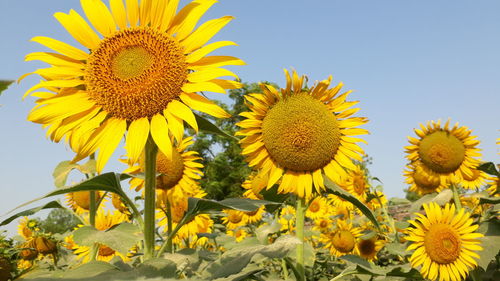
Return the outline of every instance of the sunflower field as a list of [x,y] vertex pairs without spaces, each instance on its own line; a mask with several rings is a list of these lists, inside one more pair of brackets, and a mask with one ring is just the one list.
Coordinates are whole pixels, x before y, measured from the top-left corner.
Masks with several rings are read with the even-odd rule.
[[[74,157],[60,162],[53,170],[54,188],[10,211],[0,220],[0,225],[17,224],[18,236],[0,235],[0,281],[15,280],[37,281],[48,280],[211,280],[218,281],[263,280],[333,281],[406,280],[473,281],[500,280],[500,163],[483,162],[478,140],[471,129],[451,120],[424,120],[408,131],[404,172],[408,195],[406,199],[386,197],[381,180],[370,173],[370,159],[361,146],[369,132],[363,126],[369,122],[342,83],[334,83],[331,75],[309,83],[309,77],[291,69],[284,69],[285,85],[268,82],[245,84],[225,66],[242,66],[246,63],[238,57],[210,54],[223,47],[237,45],[231,41],[209,41],[233,19],[226,16],[202,22],[201,18],[217,0],[140,0],[80,0],[83,14],[73,10],[55,13],[55,19],[84,49],[50,37],[38,36],[31,40],[39,44],[26,57],[26,61],[38,61],[47,65],[19,77],[18,84],[33,74],[42,79],[24,92],[25,103],[34,103],[27,120],[41,125],[50,140],[70,148]],[[59,231],[52,230],[36,214],[43,210],[59,211],[66,216],[57,225],[72,225]],[[236,102],[230,106],[207,97],[204,92],[227,93]],[[122,171],[103,172],[109,162],[119,162],[128,167]],[[220,155],[208,158],[207,148],[215,146]],[[127,152],[117,159],[112,155],[122,145]],[[1,81],[0,91],[5,90],[13,81]],[[79,177],[76,181],[70,180],[70,173]]]

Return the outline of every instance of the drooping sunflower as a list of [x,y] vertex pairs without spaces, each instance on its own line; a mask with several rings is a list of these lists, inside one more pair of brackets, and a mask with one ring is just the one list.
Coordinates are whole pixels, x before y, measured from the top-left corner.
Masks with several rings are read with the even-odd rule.
[[[128,216],[116,210],[111,214],[108,210],[107,212],[101,209],[96,213],[95,224],[95,228],[100,231],[105,231],[116,225],[120,223],[129,221]],[[126,261],[128,260],[127,253],[121,253],[111,248],[106,245],[101,244],[98,249],[97,260],[102,261],[110,261],[113,257],[117,256]],[[71,248],[80,260],[85,263],[90,261],[90,254],[91,250],[90,247],[76,244],[70,237],[66,242],[67,245],[71,245]]]
[[472,176],[470,176],[466,174],[462,174],[460,178],[456,178],[452,181],[456,184],[460,185],[462,188],[470,190],[478,190],[483,186],[486,184],[488,178],[488,174],[480,170],[476,169],[472,169]]
[[[156,160],[156,167],[157,173],[160,173],[156,180],[156,186],[158,198],[162,197],[162,191],[166,193],[172,193],[178,191],[183,194],[197,192],[198,188],[197,180],[199,180],[203,174],[201,171],[203,165],[197,161],[201,159],[196,151],[187,150],[188,146],[193,144],[193,137],[187,137],[173,147],[172,148],[172,157],[169,159],[166,155],[159,151]],[[141,156],[139,165],[135,165],[128,168],[124,172],[135,174],[135,173],[144,172],[144,157]],[[135,188],[136,191],[143,189],[144,183],[144,178],[135,177],[130,180],[130,188]]]
[[[76,191],[78,192],[73,192],[65,194],[66,200],[66,204],[72,208],[76,213],[80,215],[86,213],[88,213],[90,208],[90,192],[88,191]],[[103,195],[103,192],[96,192],[96,196],[95,198],[97,203],[100,200]],[[105,199],[103,197],[103,203]]]
[[479,141],[475,139],[475,136],[471,136],[472,131],[465,126],[459,127],[458,122],[450,129],[450,119],[445,123],[444,127],[441,127],[441,120],[436,121],[427,122],[427,126],[420,125],[421,129],[414,130],[419,138],[409,137],[408,138],[411,145],[406,147],[407,159],[412,162],[419,161],[423,164],[423,168],[427,169],[439,175],[442,181],[450,182],[455,178],[462,178],[462,174],[473,178],[473,169],[479,164],[479,160],[476,158],[481,156],[477,147]]
[[331,255],[338,257],[349,254],[357,254],[357,249],[356,247],[358,238],[362,235],[361,228],[353,226],[352,222],[348,222],[344,220],[336,220],[336,226],[334,231],[325,234],[321,234],[320,240],[323,244],[326,249],[329,249]]
[[405,182],[410,185],[409,191],[414,192],[420,195],[423,195],[435,192],[439,193],[441,191],[447,187],[447,181],[445,180],[443,181],[438,173],[436,173],[431,170],[424,167],[422,163],[418,161],[407,165],[408,170],[404,170]]
[[408,229],[405,239],[411,243],[406,250],[415,250],[409,259],[413,268],[422,266],[420,270],[424,277],[433,280],[449,280],[456,281],[465,279],[470,269],[476,267],[479,256],[477,252],[482,250],[479,238],[484,235],[476,232],[478,225],[474,224],[470,214],[463,209],[456,213],[455,205],[451,204],[446,204],[443,209],[437,203],[424,204],[425,215],[416,212],[417,217],[415,221],[409,221],[413,227]]
[[110,9],[100,0],[81,0],[81,5],[89,23],[73,9],[68,14],[56,12],[55,17],[70,34],[84,47],[85,51],[55,39],[39,36],[32,39],[55,52],[38,52],[27,55],[26,61],[37,60],[48,63],[50,67],[33,71],[44,79],[27,91],[24,96],[31,95],[38,97],[37,105],[28,116],[29,120],[49,128],[47,134],[53,141],[58,142],[65,137],[77,154],[73,161],[77,161],[99,150],[97,157],[97,170],[101,171],[122,138],[126,134],[125,148],[133,163],[139,158],[149,135],[168,158],[172,155],[172,148],[169,131],[180,143],[184,129],[184,121],[196,130],[198,126],[192,110],[197,110],[221,118],[229,117],[228,113],[211,101],[196,93],[202,91],[224,93],[226,89],[240,88],[241,84],[223,77],[237,77],[234,73],[221,67],[229,65],[244,65],[242,60],[228,56],[206,56],[222,46],[237,45],[229,40],[205,44],[233,19],[230,15],[207,21],[196,28],[198,22],[204,13],[217,1],[213,0],[194,0],[177,12],[180,0],[127,0],[125,6],[122,0],[110,0]]
[[361,155],[363,151],[356,143],[365,141],[352,136],[369,133],[366,129],[354,128],[367,123],[367,118],[351,116],[360,109],[351,107],[358,101],[347,102],[346,99],[351,90],[339,95],[342,83],[330,89],[331,77],[316,84],[310,90],[304,90],[305,82],[305,76],[299,77],[295,71],[291,75],[285,70],[287,86],[279,91],[270,85],[260,84],[263,94],[255,93],[244,96],[251,111],[240,113],[245,119],[237,124],[242,129],[235,134],[243,137],[240,142],[243,149],[242,154],[246,156],[249,166],[254,167],[269,175],[268,189],[280,180],[279,193],[295,193],[300,197],[310,198],[314,190],[319,193],[324,190],[323,173],[334,182],[339,182],[341,178],[347,177],[346,169],[352,170],[356,169],[352,159],[362,161]]

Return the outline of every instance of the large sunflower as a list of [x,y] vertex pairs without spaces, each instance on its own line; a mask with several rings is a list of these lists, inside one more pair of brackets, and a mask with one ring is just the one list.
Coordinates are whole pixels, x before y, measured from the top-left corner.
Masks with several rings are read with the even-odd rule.
[[448,182],[466,175],[473,178],[473,169],[479,164],[479,160],[475,157],[481,156],[477,147],[480,142],[471,135],[471,131],[466,127],[459,127],[457,122],[451,129],[449,119],[442,128],[440,120],[436,122],[432,121],[425,126],[421,125],[421,129],[415,129],[415,132],[419,138],[409,137],[410,146],[405,147],[408,154],[407,157],[410,161],[419,161],[423,163],[422,167],[440,175],[442,181]]
[[479,258],[477,252],[482,250],[479,238],[484,235],[475,232],[478,227],[473,221],[469,213],[462,209],[457,214],[454,205],[446,204],[443,209],[437,203],[423,204],[426,215],[415,213],[419,217],[414,221],[408,221],[414,226],[407,231],[406,240],[412,242],[406,250],[415,250],[410,258],[412,267],[422,266],[420,270],[424,277],[433,280],[454,280],[452,281],[465,279],[470,268],[477,266],[477,262],[475,259]]
[[313,185],[318,194],[325,188],[322,173],[335,182],[347,176],[345,169],[356,169],[352,159],[361,160],[362,149],[356,143],[364,140],[351,136],[356,135],[367,134],[368,130],[355,128],[366,123],[368,119],[361,117],[350,117],[360,109],[351,107],[359,102],[346,102],[347,97],[351,91],[338,95],[342,86],[342,82],[333,88],[328,89],[331,82],[331,77],[318,83],[308,90],[304,89],[305,76],[299,77],[295,71],[291,75],[285,70],[287,81],[287,86],[279,92],[271,85],[261,84],[262,94],[255,93],[244,96],[251,111],[240,113],[246,119],[236,124],[242,128],[236,134],[244,137],[240,142],[243,149],[242,154],[246,156],[250,166],[260,169],[262,173],[270,174],[267,189],[282,179],[279,188],[280,193],[294,192],[301,197],[310,198],[313,192]]
[[125,6],[122,0],[110,0],[110,9],[100,0],[81,0],[81,5],[90,24],[73,9],[68,14],[56,12],[55,17],[86,51],[48,37],[36,37],[32,40],[56,52],[38,52],[27,55],[26,60],[37,60],[49,63],[51,67],[35,70],[44,79],[25,93],[39,98],[37,105],[29,115],[28,119],[49,128],[47,133],[53,141],[59,142],[65,136],[76,153],[75,162],[99,150],[97,158],[97,170],[101,171],[122,138],[126,134],[125,148],[133,163],[139,158],[149,135],[165,155],[171,157],[172,147],[169,132],[180,142],[184,129],[183,120],[197,131],[198,127],[192,109],[197,110],[222,118],[230,116],[223,109],[195,92],[206,91],[224,93],[226,89],[240,88],[240,83],[220,78],[237,75],[221,67],[228,65],[243,65],[244,61],[228,56],[206,56],[220,47],[236,44],[228,40],[205,44],[233,18],[228,16],[208,21],[195,28],[202,15],[217,1],[213,0],[194,0],[177,12],[179,0],[127,0]]

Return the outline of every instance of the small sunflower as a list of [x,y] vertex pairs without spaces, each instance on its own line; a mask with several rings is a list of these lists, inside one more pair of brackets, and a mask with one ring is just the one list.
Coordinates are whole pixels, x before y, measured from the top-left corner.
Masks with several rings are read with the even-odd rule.
[[278,222],[281,224],[281,229],[279,230],[287,232],[291,234],[295,231],[296,215],[296,211],[294,207],[292,206],[287,205],[281,209]]
[[330,252],[334,256],[339,257],[344,255],[353,254],[357,254],[357,250],[356,246],[358,238],[363,235],[361,233],[361,228],[353,226],[351,222],[349,222],[342,220],[336,220],[336,227],[334,231],[326,234],[322,234],[320,240]]
[[235,134],[243,137],[240,142],[243,149],[242,154],[246,156],[249,166],[254,167],[269,175],[267,186],[268,189],[280,180],[279,193],[294,193],[301,197],[310,198],[314,189],[318,193],[325,189],[322,173],[335,182],[339,182],[341,178],[347,177],[346,169],[352,170],[356,169],[352,159],[362,161],[363,150],[356,143],[365,141],[352,136],[367,134],[367,130],[354,127],[365,124],[368,119],[361,117],[351,117],[360,109],[351,107],[359,102],[347,102],[346,99],[351,91],[338,95],[343,83],[329,89],[331,77],[318,83],[308,90],[304,90],[305,76],[299,77],[295,71],[291,75],[285,70],[287,86],[279,91],[270,85],[261,84],[262,94],[255,93],[244,96],[251,111],[240,113],[246,119],[236,124],[242,129]]
[[38,226],[37,228],[38,223],[37,221],[33,219],[29,219],[29,218],[25,216],[19,221],[18,230],[18,234],[22,236],[24,239],[28,240],[33,236],[33,232],[38,230]]
[[469,213],[462,208],[457,215],[454,204],[446,204],[443,209],[437,203],[424,204],[425,215],[416,212],[417,217],[415,221],[409,221],[414,227],[407,230],[406,240],[411,242],[408,251],[415,250],[409,259],[413,268],[422,266],[420,270],[424,277],[433,280],[449,280],[456,281],[465,279],[470,269],[476,267],[479,256],[477,252],[482,250],[479,238],[484,235],[476,232],[478,225],[473,223]]
[[333,221],[327,217],[320,217],[314,220],[314,225],[312,229],[315,230],[319,231],[321,233],[326,233],[330,232],[332,227],[333,227]]
[[228,229],[226,233],[226,234],[230,236],[235,237],[236,241],[236,242],[240,242],[244,239],[250,235],[246,229],[242,227],[232,230]]
[[[337,213],[337,215],[341,214],[343,215],[348,214],[349,216],[349,213],[355,210],[355,208],[353,204],[346,200],[336,195],[332,194],[328,194],[327,197],[328,203],[335,207],[339,209]],[[342,184],[338,186],[342,187]]]
[[[33,52],[26,57],[26,61],[37,60],[47,63],[51,66],[33,71],[44,79],[27,91],[25,96],[31,94],[39,99],[36,106],[28,116],[29,120],[49,128],[47,134],[55,143],[66,137],[72,149],[78,153],[73,161],[78,161],[99,150],[96,167],[100,173],[125,134],[125,148],[133,163],[139,158],[149,135],[168,158],[172,155],[172,147],[169,132],[180,142],[184,129],[184,121],[198,131],[198,126],[192,110],[198,110],[219,118],[226,118],[230,115],[220,107],[196,92],[205,91],[224,93],[226,89],[240,88],[241,84],[223,77],[237,77],[234,73],[221,67],[229,65],[244,65],[240,59],[228,56],[206,56],[221,47],[237,44],[229,41],[221,41],[205,44],[234,18],[229,16],[211,20],[197,26],[198,22],[205,12],[218,1],[212,0],[194,0],[177,13],[180,0],[126,0],[126,7],[122,0],[110,0],[110,9],[100,0],[81,0],[81,5],[90,24],[73,9],[68,14],[56,12],[55,17],[70,34],[82,45],[84,50],[51,38],[39,36],[32,39],[55,52]],[[37,92],[40,88],[48,91]]]
[[415,132],[419,138],[409,137],[410,146],[405,147],[408,159],[412,162],[419,161],[427,168],[440,176],[442,181],[448,182],[466,175],[473,178],[473,169],[479,164],[479,160],[476,158],[481,156],[477,147],[480,142],[470,135],[472,132],[466,126],[459,127],[457,122],[451,129],[449,119],[442,128],[440,120],[436,122],[432,121],[425,126],[421,125],[421,129],[415,129]]
[[369,191],[369,187],[365,170],[359,165],[355,165],[356,168],[348,172],[347,182],[346,189],[349,193],[353,195],[362,202],[366,202],[367,194]]
[[[90,204],[90,191],[79,191],[75,192],[72,192],[65,195],[67,200],[66,202],[68,206],[70,206],[76,213],[80,215],[89,212]],[[103,192],[96,192],[96,203],[100,200],[103,195]]]
[[447,180],[443,181],[440,176],[440,175],[427,168],[420,162],[415,162],[407,165],[408,170],[404,170],[405,182],[410,185],[409,191],[414,192],[420,195],[423,195],[435,192],[438,193],[447,187]]
[[360,256],[368,260],[372,261],[377,260],[377,255],[380,250],[384,247],[386,241],[384,240],[378,239],[378,237],[372,237],[374,238],[366,239],[360,239],[357,243],[357,248]]
[[325,198],[321,196],[318,196],[312,200],[306,210],[305,215],[310,218],[314,220],[325,216],[327,212],[327,203],[326,198]]
[[486,190],[491,196],[495,196],[496,197],[500,196],[500,193],[497,192],[499,188],[500,184],[500,177],[497,177],[489,176],[487,181],[487,185],[489,186]]
[[222,223],[226,225],[227,229],[235,229],[239,227],[243,226],[247,224],[246,220],[244,218],[243,212],[236,210],[222,210],[224,211],[222,212],[226,214],[226,216],[222,217]]
[[[100,231],[105,231],[118,224],[129,221],[128,216],[116,210],[112,214],[108,211],[106,212],[101,209],[96,213],[95,224],[95,228]],[[105,261],[109,262],[113,257],[117,256],[126,261],[128,260],[127,253],[121,253],[105,245],[100,244],[98,249],[97,260],[101,261]],[[90,261],[90,253],[91,249],[87,246],[82,246],[74,243],[71,238],[66,241],[66,242],[71,248],[77,256],[77,259],[82,260],[83,263],[86,263]]]

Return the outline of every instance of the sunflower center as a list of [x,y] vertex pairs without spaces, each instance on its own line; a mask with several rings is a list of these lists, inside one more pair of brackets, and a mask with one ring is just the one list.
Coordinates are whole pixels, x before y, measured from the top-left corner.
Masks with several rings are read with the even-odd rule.
[[369,239],[367,240],[361,240],[358,245],[359,250],[361,255],[364,256],[369,256],[373,254],[375,250],[375,242],[373,239]]
[[460,238],[458,234],[450,225],[446,224],[436,224],[431,226],[429,230],[426,234],[424,240],[425,249],[431,260],[437,263],[442,264],[448,264],[453,262],[459,257],[461,249],[461,242]]
[[440,181],[439,177],[433,177],[426,174],[422,171],[418,169],[417,169],[413,175],[413,179],[416,185],[426,193],[430,193],[436,190],[440,185]]
[[316,200],[312,202],[309,207],[309,211],[315,213],[319,211],[320,209],[320,205]]
[[321,220],[319,224],[319,227],[322,228],[327,228],[328,226],[328,221],[326,220]]
[[150,118],[156,114],[162,112],[171,100],[177,98],[182,91],[181,88],[185,82],[188,72],[182,46],[170,35],[145,27],[143,28],[131,28],[116,32],[113,36],[105,38],[96,49],[92,50],[88,60],[84,78],[89,96],[100,106],[112,116],[130,121],[146,117]]
[[107,246],[103,245],[100,245],[99,250],[99,256],[105,257],[113,255],[115,252],[115,251]]
[[343,253],[347,253],[352,251],[355,245],[355,238],[351,232],[346,230],[342,230],[335,233],[332,239],[333,239],[332,243],[335,248],[339,251]]
[[181,179],[183,175],[184,169],[184,164],[183,159],[180,153],[174,148],[172,151],[172,160],[168,159],[163,153],[159,152],[157,156],[157,172],[162,174],[157,179],[157,183],[156,187],[162,189],[167,190],[173,188]]
[[239,213],[235,212],[231,212],[229,216],[228,217],[228,221],[234,224],[237,224],[241,222],[242,221],[242,217]]
[[335,155],[339,146],[341,133],[335,115],[320,101],[315,99],[307,94],[296,94],[277,102],[268,112],[263,121],[262,127],[263,131],[263,142],[271,157],[282,167],[295,171],[313,171],[323,167],[329,163]]
[[354,191],[359,195],[360,195],[364,194],[365,190],[365,179],[363,175],[354,175],[353,182]]
[[456,171],[462,163],[465,157],[465,146],[458,138],[447,132],[443,131],[436,131],[424,137],[419,146],[419,155],[425,165],[434,171],[440,173],[450,173]]

